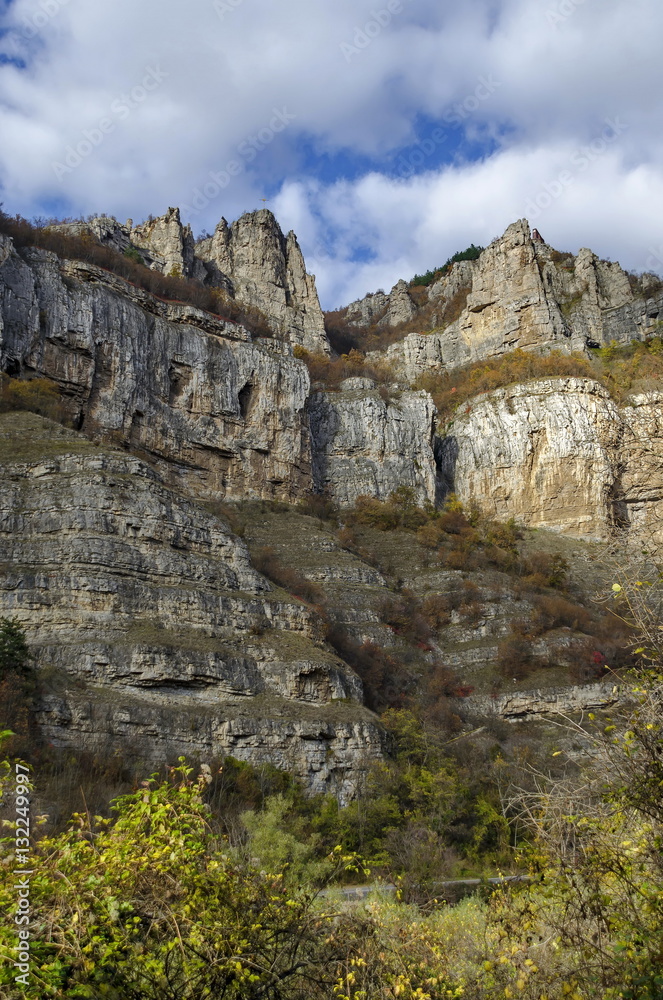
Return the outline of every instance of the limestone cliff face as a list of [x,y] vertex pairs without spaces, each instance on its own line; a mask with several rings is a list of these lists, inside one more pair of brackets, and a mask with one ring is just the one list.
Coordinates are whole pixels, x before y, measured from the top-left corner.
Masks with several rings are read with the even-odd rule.
[[346,319],[350,325],[369,325],[374,324],[380,327],[394,327],[413,319],[417,313],[417,306],[408,291],[408,284],[401,278],[387,295],[382,291],[367,295],[363,298],[352,303],[346,308]]
[[401,376],[411,381],[426,370],[455,367],[518,349],[545,351],[553,349],[567,352],[584,350],[588,344],[598,345],[644,338],[663,310],[663,291],[648,288],[646,280],[632,286],[628,276],[617,263],[602,261],[588,249],[581,250],[576,257],[559,253],[532,236],[526,219],[513,224],[474,261],[455,264],[449,275],[429,288],[428,300],[442,306],[465,288],[468,298],[459,318],[438,332],[412,334],[383,353]]
[[195,250],[196,256],[207,264],[212,275],[220,275],[229,280],[236,298],[263,311],[274,323],[276,331],[286,336],[290,343],[297,344],[314,353],[330,353],[324,323],[313,276],[306,273],[303,256],[294,233],[284,236],[273,215],[268,209],[242,215],[230,228],[223,218],[213,236],[198,243]]
[[243,304],[256,307],[263,312],[275,333],[291,344],[297,344],[314,353],[330,353],[314,278],[306,272],[303,255],[293,232],[285,236],[273,214],[265,209],[243,215],[229,227],[224,218],[218,224],[214,236],[195,242],[190,226],[181,224],[179,209],[170,207],[165,215],[134,226],[132,219],[123,225],[111,218],[101,217],[86,223],[69,224],[59,228],[77,235],[88,232],[101,242],[122,253],[132,249],[139,251],[146,265],[168,274],[174,274],[220,288]]
[[498,694],[494,697],[482,695],[472,695],[463,700],[464,707],[482,716],[497,715],[508,721],[521,721],[549,715],[563,714],[567,716],[593,710],[602,710],[610,708],[621,702],[629,701],[629,690],[611,682],[603,682],[589,685],[576,685],[562,688],[536,689],[529,691],[516,691],[506,694]]
[[368,495],[384,499],[400,485],[412,487],[419,503],[435,502],[437,482],[433,443],[436,409],[428,393],[417,391],[404,391],[391,398],[382,398],[371,379],[351,378],[341,383],[340,392],[317,392],[311,396],[309,408],[312,439],[315,443],[313,462],[313,482],[317,491],[327,492],[342,506],[353,504],[359,495]]
[[660,537],[661,487],[663,480],[663,446],[660,433],[663,410],[661,394],[642,394],[619,409],[599,383],[590,379],[562,378],[540,380],[501,389],[475,397],[454,418],[437,448],[443,478],[464,502],[474,501],[487,515],[502,520],[512,517],[526,525],[550,528],[577,537],[607,539],[616,532],[629,532],[636,537],[651,531]]
[[310,383],[305,365],[293,358],[287,345],[268,340],[251,342],[245,328],[216,318],[192,306],[164,302],[93,265],[59,260],[53,253],[29,249],[18,255],[7,237],[0,237],[0,367],[7,371],[37,374],[54,379],[69,397],[79,426],[89,435],[100,434],[149,452],[171,482],[180,482],[201,495],[238,497],[259,496],[287,499],[299,496],[310,482],[310,449],[305,405]]
[[46,681],[41,717],[46,736],[58,744],[100,752],[121,746],[156,764],[185,753],[208,758],[228,753],[255,763],[265,759],[289,767],[315,791],[333,791],[346,800],[367,761],[380,753],[380,740],[373,718],[361,708],[361,683],[348,667],[324,648],[321,623],[312,611],[284,593],[277,593],[250,565],[246,547],[224,523],[167,486],[151,468],[133,456],[94,446],[83,437],[31,414],[4,414],[0,419],[0,602],[3,614],[16,615],[24,625]]
[[182,226],[178,208],[169,208],[165,216],[142,223],[130,229],[130,240],[133,245],[149,252],[155,260],[164,261],[159,268],[166,274],[174,274],[186,277],[203,277],[204,269],[196,268],[195,253],[195,243],[190,226]]

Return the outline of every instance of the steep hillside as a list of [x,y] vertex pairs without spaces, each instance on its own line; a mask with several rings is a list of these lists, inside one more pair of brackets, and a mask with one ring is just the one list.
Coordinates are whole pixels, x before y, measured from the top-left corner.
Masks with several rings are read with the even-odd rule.
[[[375,712],[405,706],[448,733],[484,731],[476,719],[538,718],[550,711],[613,704],[618,681],[608,671],[629,665],[628,633],[592,599],[611,580],[610,550],[626,565],[636,544],[659,545],[662,469],[663,361],[657,321],[660,293],[648,277],[636,280],[583,250],[576,259],[555,253],[519,222],[475,260],[461,260],[429,286],[398,287],[383,316],[411,313],[408,323],[433,315],[416,297],[439,305],[445,329],[411,335],[367,357],[358,350],[333,358],[315,317],[316,299],[293,235],[284,237],[270,213],[254,213],[197,244],[174,211],[136,227],[106,219],[57,227],[35,248],[24,235],[0,238],[0,409],[40,410],[60,423],[24,412],[2,415],[2,527],[7,555],[0,566],[0,614],[18,616],[37,655],[43,686],[39,714],[43,733],[56,744],[102,753],[116,746],[154,763],[183,753],[272,762],[300,776],[312,791],[330,790],[346,802],[385,747]],[[256,307],[264,312],[271,337],[250,329]],[[235,320],[207,307],[233,302]],[[375,318],[366,299],[355,315]]]
[[474,260],[460,260],[436,281],[426,287],[399,282],[388,296],[381,294],[354,303],[329,318],[330,328],[346,329],[347,345],[369,352],[369,362],[380,358],[371,353],[372,340],[397,341],[388,347],[380,346],[397,375],[411,381],[430,369],[458,367],[485,358],[497,357],[519,348],[541,352],[554,349],[568,353],[615,342],[624,343],[650,335],[663,309],[663,285],[656,275],[633,276],[623,271],[619,264],[601,260],[589,249],[581,249],[577,256],[556,250],[532,234],[526,219],[513,224]]
[[311,351],[329,352],[314,276],[306,273],[303,257],[294,232],[284,235],[272,213],[265,209],[243,215],[230,226],[222,218],[213,236],[195,241],[190,227],[182,225],[178,208],[169,208],[165,215],[134,226],[132,219],[122,224],[113,218],[100,217],[84,222],[63,224],[51,228],[61,233],[93,240],[164,274],[186,278],[212,288],[220,288],[232,298],[261,311],[275,334],[290,343],[300,345]]
[[3,556],[0,571],[2,613],[21,619],[37,657],[45,689],[38,713],[44,735],[56,745],[105,754],[116,749],[154,765],[184,753],[209,759],[229,753],[255,763],[266,759],[300,776],[315,791],[331,790],[344,799],[351,795],[368,760],[381,752],[376,721],[361,707],[362,689],[356,675],[324,645],[323,621],[308,606],[271,585],[251,567],[246,547],[220,519],[166,486],[152,468],[129,454],[93,446],[85,438],[31,413],[8,413],[0,416],[0,528]]

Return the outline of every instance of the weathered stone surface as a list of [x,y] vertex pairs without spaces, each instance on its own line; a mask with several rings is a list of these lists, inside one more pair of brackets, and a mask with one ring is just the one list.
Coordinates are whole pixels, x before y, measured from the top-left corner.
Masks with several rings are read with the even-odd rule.
[[400,280],[391,290],[388,310],[386,320],[387,325],[394,326],[407,322],[415,316],[417,311],[415,304],[409,294],[407,284],[404,280]]
[[283,234],[274,216],[269,210],[264,209],[243,215],[230,226],[222,219],[213,236],[196,244],[196,256],[211,266],[210,275],[224,275],[231,283],[234,296],[242,302],[257,307],[271,320],[276,331],[293,344],[297,344],[314,353],[330,353],[324,327],[324,321],[317,294],[314,277],[306,273],[303,256],[294,233]]
[[636,393],[627,399],[621,410],[623,429],[618,457],[616,491],[619,501],[617,508],[618,517],[631,536],[656,546],[663,544],[663,393],[659,392]]
[[324,648],[321,621],[303,604],[273,589],[250,565],[246,547],[223,522],[167,487],[148,465],[134,457],[98,448],[80,436],[33,414],[5,414],[0,421],[0,614],[15,615],[24,625],[41,668],[49,668],[52,686],[41,712],[47,736],[59,744],[93,750],[123,745],[126,737],[150,739],[134,748],[156,763],[183,752],[209,756],[237,749],[251,761],[291,759],[293,769],[317,791],[326,788],[346,797],[359,774],[354,755],[362,744],[368,756],[380,754],[380,738],[370,715],[361,708],[361,683],[344,663]]
[[182,226],[179,209],[170,207],[164,217],[149,220],[131,229],[130,238],[132,245],[148,251],[156,258],[163,260],[162,273],[186,277],[197,277],[194,258],[195,243],[190,226]]
[[455,417],[437,447],[441,470],[448,489],[453,489],[462,500],[475,502],[490,516],[502,520],[512,517],[526,525],[546,527],[577,537],[607,539],[617,531],[630,531],[634,537],[650,531],[660,537],[661,500],[663,493],[663,447],[661,443],[663,395],[651,393],[638,395],[620,410],[603,387],[591,379],[561,378],[539,380],[478,395]]
[[309,404],[311,434],[314,442],[313,467],[314,489],[327,492],[341,505],[353,504],[358,495],[369,495],[384,499],[399,486],[406,485],[413,489],[418,502],[434,502],[436,495],[436,469],[432,446],[436,409],[428,393],[417,391],[405,391],[392,398],[383,398],[377,390],[354,388],[355,378],[344,382],[340,392],[321,392],[312,394]]
[[190,226],[181,224],[179,209],[170,207],[164,216],[150,219],[134,227],[131,219],[124,226],[112,218],[100,217],[87,222],[64,225],[58,228],[76,235],[90,233],[98,240],[122,253],[133,248],[138,249],[146,265],[166,273],[189,278],[220,288],[243,304],[256,307],[264,313],[274,332],[293,345],[298,344],[313,353],[329,353],[330,349],[324,328],[324,320],[318,299],[314,276],[307,274],[303,256],[293,231],[285,236],[273,214],[265,209],[243,215],[230,226],[222,218],[212,237],[195,242]]
[[367,326],[384,318],[389,308],[390,298],[381,289],[349,304],[346,309],[346,319],[350,325]]
[[489,696],[472,695],[462,700],[463,708],[482,716],[497,715],[509,721],[524,721],[538,717],[557,714],[566,715],[609,708],[627,699],[629,695],[627,690],[611,682],[602,682],[593,684],[505,693]]
[[381,327],[397,326],[412,319],[417,314],[417,307],[409,294],[407,282],[401,279],[396,284],[388,295],[380,290],[350,304],[345,310],[345,319],[350,325],[363,326],[375,324]]
[[414,333],[385,350],[368,356],[376,361],[378,353],[394,365],[399,375],[412,381],[426,370],[456,367],[488,357],[496,357],[518,348],[545,352],[553,349],[565,352],[585,350],[588,344],[601,345],[613,340],[622,343],[648,335],[663,308],[663,292],[656,282],[631,283],[619,264],[602,261],[588,249],[581,249],[576,257],[558,253],[545,243],[532,239],[528,223],[524,219],[508,227],[504,235],[485,249],[478,260],[457,265],[429,290],[429,301],[442,302],[451,300],[464,285],[472,285],[461,316],[443,330],[425,334]]
[[4,236],[0,240],[0,366],[5,370],[38,374],[54,379],[71,399],[78,423],[88,434],[109,435],[150,453],[168,478],[204,495],[297,497],[310,483],[309,440],[305,404],[309,389],[308,371],[282,344],[265,340],[251,343],[245,329],[188,305],[165,303],[100,268],[77,262],[61,262],[54,254],[34,249],[17,254]]

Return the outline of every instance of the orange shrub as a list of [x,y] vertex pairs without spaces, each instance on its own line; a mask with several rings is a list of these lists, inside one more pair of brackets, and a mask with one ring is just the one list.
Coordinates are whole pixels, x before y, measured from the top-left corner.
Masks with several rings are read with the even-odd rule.
[[20,216],[12,218],[0,211],[0,232],[12,237],[17,247],[36,246],[56,253],[60,258],[78,260],[96,265],[117,275],[158,297],[168,300],[184,302],[243,325],[256,336],[271,337],[272,331],[264,314],[254,307],[242,304],[227,296],[223,290],[206,286],[195,280],[171,275],[166,276],[99,242],[91,234],[76,236],[54,230],[48,226],[35,226]]
[[46,378],[23,379],[11,378],[0,374],[0,412],[6,412],[16,410],[24,410],[40,414],[62,423],[67,417],[67,408],[62,398],[57,384]]

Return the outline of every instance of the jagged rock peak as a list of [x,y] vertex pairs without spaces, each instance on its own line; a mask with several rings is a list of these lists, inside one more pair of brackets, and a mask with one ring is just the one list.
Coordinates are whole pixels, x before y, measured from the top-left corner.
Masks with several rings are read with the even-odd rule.
[[230,225],[222,217],[213,236],[195,242],[190,225],[183,225],[178,207],[170,207],[165,214],[134,226],[130,219],[124,225],[109,217],[99,217],[84,223],[68,224],[59,228],[77,235],[84,231],[91,232],[98,240],[122,253],[137,252],[147,266],[167,274],[193,279],[214,287],[220,287],[243,304],[255,307],[263,312],[276,335],[313,353],[329,353],[330,349],[324,329],[324,320],[315,285],[315,277],[306,272],[305,262],[294,231],[284,235],[273,213],[267,209],[246,213]]
[[[422,318],[421,332],[413,333],[386,351],[386,359],[394,365],[399,376],[413,381],[425,370],[457,367],[520,349],[544,352],[554,349],[566,352],[581,351],[614,341],[623,342],[646,337],[663,308],[663,293],[659,282],[635,281],[616,263],[602,260],[589,249],[581,249],[577,255],[552,249],[537,231],[531,232],[527,219],[521,219],[510,225],[502,236],[491,243],[475,261],[457,262],[447,274],[428,288],[427,301],[417,314]],[[382,305],[386,317],[390,315],[394,291]]]
[[260,309],[274,322],[276,332],[286,336],[289,341],[315,353],[329,353],[330,349],[324,329],[324,320],[317,293],[314,276],[307,274],[303,256],[294,232],[284,235],[273,213],[265,208],[243,215],[229,226],[224,218],[220,221],[213,236],[196,244],[196,255],[204,262],[214,276],[223,275],[231,282],[234,295],[242,301]]

